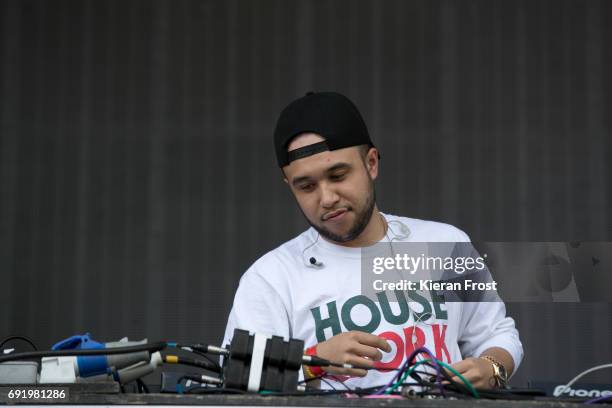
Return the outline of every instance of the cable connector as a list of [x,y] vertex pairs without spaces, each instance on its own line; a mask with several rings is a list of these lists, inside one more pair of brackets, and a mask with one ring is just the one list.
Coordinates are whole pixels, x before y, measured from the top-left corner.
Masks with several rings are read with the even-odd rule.
[[[220,386],[224,383],[221,379],[205,375],[185,375],[180,377],[176,385],[176,393],[180,394],[184,393],[185,389],[190,387],[189,381],[201,384],[210,384]],[[182,380],[188,380],[183,387]]]
[[212,362],[205,360],[194,359],[175,355],[169,355],[167,354],[163,356],[163,362],[169,364],[180,364],[192,366],[202,368],[214,372],[219,372],[220,368]]
[[224,348],[212,345],[208,345],[196,344],[195,345],[191,345],[190,347],[197,351],[201,351],[200,352],[213,354],[227,356],[230,354],[230,351]]
[[321,367],[330,366],[333,364],[331,361],[312,355],[303,355],[302,360],[302,364],[306,365],[311,366]]
[[310,366],[328,367],[328,366],[341,368],[348,369],[358,369],[369,370],[373,368],[368,367],[344,363],[335,363],[331,361],[312,355],[304,355],[302,358],[302,364]]
[[228,356],[230,353],[230,351],[224,348],[212,345],[200,344],[185,344],[174,342],[168,342],[167,345],[168,347],[179,348],[202,353],[208,353],[217,355],[221,355]]

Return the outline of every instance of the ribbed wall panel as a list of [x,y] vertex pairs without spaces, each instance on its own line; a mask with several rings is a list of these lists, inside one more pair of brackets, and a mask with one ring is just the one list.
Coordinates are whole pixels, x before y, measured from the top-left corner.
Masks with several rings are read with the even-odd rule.
[[[257,257],[303,230],[306,226],[276,167],[270,136],[279,110],[289,101],[309,90],[337,90],[350,96],[360,107],[383,158],[377,191],[382,211],[456,224],[477,240],[612,240],[610,143],[612,96],[611,3],[602,1],[269,1],[40,1],[1,1],[0,7],[0,334],[26,334],[43,346],[78,332],[90,331],[97,339],[110,340],[124,336],[219,342],[239,277]],[[568,379],[583,368],[612,359],[612,305],[510,305],[509,310],[519,323],[527,357],[515,380],[520,384],[530,379]]]

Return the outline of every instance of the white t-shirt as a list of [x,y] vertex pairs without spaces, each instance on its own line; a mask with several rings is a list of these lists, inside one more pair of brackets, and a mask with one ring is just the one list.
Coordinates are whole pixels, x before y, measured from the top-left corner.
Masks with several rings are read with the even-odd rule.
[[[316,230],[312,228],[261,257],[242,276],[229,317],[223,344],[230,343],[235,328],[261,333],[304,340],[306,348],[317,344],[341,332],[352,330],[366,331],[386,338],[393,349],[390,353],[383,353],[383,362],[397,367],[412,351],[422,345],[430,349],[438,359],[448,363],[454,363],[470,356],[478,356],[489,347],[501,347],[512,355],[516,371],[522,359],[523,350],[513,319],[507,316],[503,302],[475,303],[445,302],[436,305],[405,291],[408,308],[399,306],[399,299],[390,299],[386,305],[370,300],[361,295],[361,249],[336,245],[321,238]],[[457,242],[469,242],[469,237],[462,231],[448,224],[383,214],[389,225],[388,234],[380,242]],[[370,370],[365,378],[349,378],[345,383],[348,387],[368,387],[386,384],[396,373],[392,371]],[[309,261],[312,256],[324,265],[314,267]]]

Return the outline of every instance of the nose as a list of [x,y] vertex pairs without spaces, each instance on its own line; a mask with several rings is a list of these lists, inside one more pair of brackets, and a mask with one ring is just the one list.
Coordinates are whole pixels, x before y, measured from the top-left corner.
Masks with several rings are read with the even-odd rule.
[[323,184],[321,187],[321,206],[324,208],[333,208],[339,200],[339,196],[333,187],[328,184]]

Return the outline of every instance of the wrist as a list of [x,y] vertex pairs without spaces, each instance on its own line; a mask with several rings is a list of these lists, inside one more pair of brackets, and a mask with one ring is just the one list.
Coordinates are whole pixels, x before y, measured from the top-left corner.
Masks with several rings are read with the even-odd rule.
[[[304,370],[306,377],[307,378],[321,377],[325,372],[320,366],[312,366],[304,365]],[[305,355],[316,356],[317,356],[317,350],[316,352],[317,345],[314,345],[314,346],[307,348],[304,353]]]
[[493,374],[491,378],[494,380],[494,384],[495,388],[506,388],[508,383],[507,371],[504,365],[500,361],[493,357],[488,355],[481,355],[479,358],[487,362],[492,366],[493,370]]

